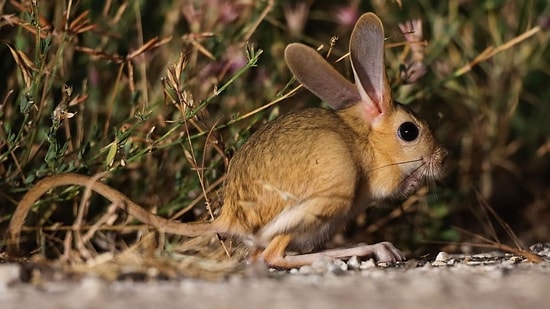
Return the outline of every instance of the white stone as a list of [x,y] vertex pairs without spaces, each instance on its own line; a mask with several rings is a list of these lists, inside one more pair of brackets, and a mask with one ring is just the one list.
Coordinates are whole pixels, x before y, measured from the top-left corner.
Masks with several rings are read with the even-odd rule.
[[351,257],[347,263],[348,267],[355,270],[360,268],[361,264],[357,256],[352,256],[354,257]]
[[366,261],[361,262],[360,269],[363,270],[377,267],[373,259],[372,258]]
[[449,254],[445,252],[439,252],[435,259],[436,262],[441,262],[449,260],[450,258]]

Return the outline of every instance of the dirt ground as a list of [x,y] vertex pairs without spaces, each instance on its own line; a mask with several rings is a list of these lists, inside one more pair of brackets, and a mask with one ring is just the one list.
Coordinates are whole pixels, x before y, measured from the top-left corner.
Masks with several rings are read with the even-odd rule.
[[546,258],[542,263],[535,264],[515,256],[454,258],[445,255],[431,262],[416,266],[386,267],[375,266],[371,261],[359,263],[355,261],[335,263],[285,272],[269,270],[246,272],[215,281],[193,279],[132,281],[127,280],[110,282],[90,275],[77,279],[48,280],[39,284],[21,281],[21,265],[11,264],[0,265],[0,308],[133,308],[310,308],[413,308],[550,308],[550,259]]

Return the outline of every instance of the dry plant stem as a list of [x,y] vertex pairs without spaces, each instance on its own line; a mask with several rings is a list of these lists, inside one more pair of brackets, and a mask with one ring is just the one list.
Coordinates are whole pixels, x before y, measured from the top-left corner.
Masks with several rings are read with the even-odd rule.
[[[115,218],[117,217],[116,212],[115,214],[117,208],[119,208],[116,204],[111,204],[108,208],[105,214],[90,227],[81,239],[85,242],[88,242],[96,232],[100,230],[102,225],[105,224],[112,225],[112,222],[117,219]],[[87,230],[81,226],[80,226],[79,231]],[[108,229],[112,231],[112,228]]]
[[[485,219],[485,225],[490,231],[490,233],[495,240],[493,240],[458,228],[456,228],[464,233],[469,234],[485,242],[487,244],[468,244],[473,246],[493,248],[520,255],[535,263],[539,263],[543,261],[541,257],[524,249],[522,245],[520,244],[519,239],[510,227],[483,198],[479,192],[475,190],[476,195],[480,204],[484,207],[481,208],[487,210],[483,212]],[[515,244],[516,248],[503,244],[498,240],[496,231],[487,213],[487,211],[489,212],[506,232],[508,236]]]
[[[135,0],[134,4],[134,8],[136,19],[137,38],[140,46],[144,45],[143,35],[142,18],[140,11],[140,2]],[[149,104],[149,97],[147,83],[147,79],[143,77],[140,81],[140,90],[143,94],[142,96],[144,101],[142,107],[141,113],[145,113],[146,109]],[[139,71],[142,76],[147,76],[147,62],[142,60],[139,64]]]
[[106,119],[105,124],[103,130],[103,137],[106,138],[110,127],[110,123],[112,115],[111,112],[113,110],[114,104],[115,99],[118,92],[118,88],[121,81],[123,71],[124,67],[124,63],[123,63],[121,64],[120,64],[115,83],[115,85],[112,92],[111,97],[108,101]]
[[457,77],[462,75],[468,72],[476,65],[489,59],[499,53],[510,48],[532,36],[542,29],[538,26],[533,28],[512,39],[504,44],[496,47],[489,46],[480,54],[473,60],[467,64],[456,71],[451,77]]
[[[476,189],[476,194],[480,202],[484,207],[484,208],[488,210],[506,232],[511,240],[513,241],[515,245],[518,249],[522,250],[523,246],[520,243],[519,239],[508,224],[503,220],[501,216],[499,216],[495,210],[489,205],[485,199],[483,199],[479,192]],[[496,234],[495,230],[490,221],[490,220],[486,221],[491,225],[491,228],[494,234],[496,240]]]
[[[304,86],[298,85],[290,91],[284,95],[270,102],[251,111],[237,118],[215,128],[215,130],[223,129],[224,128],[243,120],[252,116],[272,106],[277,104],[282,101],[293,96]],[[192,136],[195,137],[201,136],[206,133],[204,132]]]
[[[184,126],[186,133],[190,151],[190,155],[186,156],[189,162],[195,170],[200,184],[202,193],[204,198],[206,202],[207,210],[210,216],[211,220],[214,220],[214,215],[207,195],[205,182],[204,175],[205,156],[207,147],[211,137],[214,127],[209,130],[204,147],[203,155],[202,159],[201,166],[198,165],[197,159],[194,150],[193,144],[190,135],[190,133],[187,121],[184,121]],[[230,253],[220,236],[221,235],[216,235],[227,256],[231,257]]]
[[85,190],[82,198],[79,204],[79,208],[78,210],[76,219],[73,225],[74,229],[74,237],[76,244],[76,246],[80,253],[80,255],[86,259],[92,258],[92,254],[86,249],[85,243],[82,238],[79,227],[83,224],[85,214],[86,215],[89,203],[88,202],[91,196],[91,187],[93,183],[97,181],[105,175],[103,173],[92,176],[89,180]]
[[266,17],[268,14],[272,9],[274,5],[274,0],[268,0],[266,6],[262,12],[259,17],[250,29],[248,30],[243,39],[243,42],[248,42],[250,38],[254,33],[260,24]]
[[[90,185],[91,189],[105,197],[118,207],[124,210],[141,221],[152,226],[160,232],[189,236],[191,237],[218,233],[217,227],[209,223],[201,223],[187,224],[166,219],[151,213],[132,201],[122,193],[101,182],[95,182]],[[19,203],[8,226],[10,250],[13,254],[18,251],[19,237],[22,228],[27,214],[35,203],[43,194],[52,189],[61,186],[73,185],[86,186],[90,184],[90,177],[71,173],[52,176],[44,179],[40,181],[30,190],[25,194]]]
[[520,248],[514,248],[507,245],[498,243],[479,235],[477,235],[459,228],[455,227],[460,231],[464,233],[469,234],[487,243],[482,244],[465,242],[459,244],[464,245],[475,247],[484,248],[489,248],[503,251],[522,256],[529,260],[531,262],[536,263],[540,263],[544,261],[543,258],[536,254]]
[[62,254],[61,259],[62,261],[66,261],[70,260],[70,258],[72,250],[72,239],[73,239],[72,235],[74,235],[70,232],[68,232],[65,234],[65,238],[63,244],[63,256]]
[[519,239],[510,227],[483,198],[479,192],[474,188],[478,201],[483,207],[486,210],[492,215],[506,232],[510,238],[515,243],[516,248],[503,244],[498,240],[496,231],[491,221],[487,212],[485,210],[483,213],[485,221],[484,222],[479,219],[482,224],[485,223],[485,227],[488,228],[490,233],[495,240],[492,240],[486,237],[472,233],[461,228],[455,227],[458,230],[466,234],[468,234],[486,243],[484,244],[462,243],[471,246],[492,248],[520,255],[535,263],[539,263],[543,261],[541,257],[524,249],[522,245],[519,243]]
[[508,252],[520,255],[524,257],[530,261],[534,263],[541,263],[545,260],[543,258],[536,254],[525,250],[523,249],[514,248],[503,244],[494,244],[494,248],[507,252]]
[[[105,220],[99,219],[92,225],[83,225],[78,228],[84,231],[84,230],[103,231],[114,231],[129,232],[141,230],[148,228],[148,225],[133,225],[129,226],[124,224],[109,226],[99,226],[105,222],[110,223],[111,220]],[[31,232],[32,231],[36,232],[37,231],[74,231],[74,225],[68,226],[55,224],[50,226],[36,227],[32,227],[22,226],[21,231]],[[110,207],[105,213],[112,214],[113,212]],[[114,206],[116,211],[119,207],[113,204],[112,203],[109,207]]]

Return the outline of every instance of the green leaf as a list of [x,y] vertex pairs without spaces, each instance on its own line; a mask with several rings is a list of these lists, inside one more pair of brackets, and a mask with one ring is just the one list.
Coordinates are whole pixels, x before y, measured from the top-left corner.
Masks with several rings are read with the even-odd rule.
[[118,137],[115,137],[115,141],[112,142],[109,148],[109,152],[108,153],[105,161],[105,165],[110,168],[111,167],[112,167],[115,157],[117,153],[119,140],[118,141]]

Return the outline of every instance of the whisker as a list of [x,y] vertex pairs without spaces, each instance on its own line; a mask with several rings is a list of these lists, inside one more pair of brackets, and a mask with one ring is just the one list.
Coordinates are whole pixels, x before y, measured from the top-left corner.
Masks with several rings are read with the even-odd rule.
[[[420,165],[412,171],[402,180],[401,179],[400,185],[404,183],[407,180],[414,174],[422,168],[426,166],[426,162],[422,161],[422,164]],[[423,174],[425,173],[420,173]]]
[[383,165],[373,169],[376,170],[377,170],[388,167],[393,166],[412,163],[418,162],[422,162],[424,161],[423,158],[419,158],[419,159],[412,160],[399,162]]

